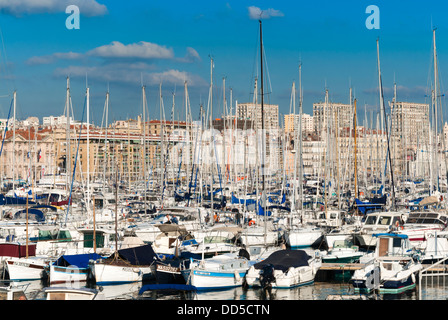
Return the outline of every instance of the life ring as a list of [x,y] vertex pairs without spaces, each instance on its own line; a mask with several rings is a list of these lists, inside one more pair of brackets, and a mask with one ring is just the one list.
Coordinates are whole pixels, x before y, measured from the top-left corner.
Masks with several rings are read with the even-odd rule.
[[395,225],[398,230],[400,223],[399,225],[399,221],[396,221]]
[[254,220],[250,220],[248,224],[250,226],[255,225],[255,221]]

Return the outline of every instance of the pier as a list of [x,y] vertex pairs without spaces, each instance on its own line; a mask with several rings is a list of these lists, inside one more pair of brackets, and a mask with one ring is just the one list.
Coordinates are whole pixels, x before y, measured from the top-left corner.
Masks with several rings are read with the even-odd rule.
[[[367,264],[359,263],[322,263],[322,265],[319,269],[316,275],[316,281],[323,282],[327,282],[335,280],[340,281],[348,281],[353,273],[355,271],[364,267]],[[448,264],[441,264],[437,265],[423,264],[423,269],[431,272],[448,273]]]
[[[318,269],[321,271],[354,271],[362,268],[366,265],[365,264],[357,263],[322,263],[322,266]],[[430,267],[431,265],[427,264],[423,264],[423,269],[426,269],[430,271],[444,272],[448,272],[448,265],[437,265]]]

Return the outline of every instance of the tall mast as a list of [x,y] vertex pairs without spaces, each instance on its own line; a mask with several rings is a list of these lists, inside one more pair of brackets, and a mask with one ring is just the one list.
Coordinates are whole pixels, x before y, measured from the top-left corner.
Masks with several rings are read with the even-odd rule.
[[[384,116],[385,114],[383,97],[382,96],[382,85],[381,81],[382,81],[380,64],[379,49],[379,41],[377,38],[377,60],[378,76],[379,86],[378,84],[379,92],[380,111],[381,125],[380,123],[381,128],[381,132],[380,157],[382,159],[384,159],[384,155],[383,151],[384,151],[383,145],[384,137],[383,125],[385,121]],[[384,174],[382,169],[380,172],[382,179],[382,185],[385,186],[385,172]],[[387,160],[386,158],[386,162],[387,164]]]
[[16,176],[15,178],[16,173],[15,168],[15,148],[16,128],[16,105],[17,95],[16,91],[14,91],[13,96],[13,144],[12,163],[12,167],[13,187],[13,191],[15,188],[15,184]]
[[[214,140],[213,133],[213,120],[212,122],[213,116],[213,69],[214,65],[212,56],[211,58],[210,56],[210,113],[209,126],[212,139]],[[213,146],[214,142],[210,145],[211,147],[211,152],[212,158],[210,162],[211,166],[210,167],[210,182],[211,210],[213,216],[214,203],[214,199],[213,190],[214,180],[213,159],[215,155]]]
[[146,94],[145,87],[146,86],[142,85],[142,106],[143,136],[143,154],[142,158],[143,162],[143,173],[144,193],[144,211],[146,214],[146,192],[147,188],[146,175]]
[[66,124],[67,122],[66,131],[66,187],[67,191],[69,189],[71,166],[71,150],[70,141],[71,139],[70,128],[70,80],[68,76],[67,79],[66,100]]
[[190,169],[190,135],[192,132],[191,127],[189,131],[188,120],[188,98],[187,81],[184,82],[185,108],[185,155],[186,171],[185,175],[185,179],[187,183],[187,191],[189,188],[189,183],[190,183],[188,178]]
[[105,139],[104,143],[105,147],[105,155],[104,159],[105,159],[103,166],[103,191],[105,187],[106,175],[106,170],[108,158],[109,149],[108,142],[108,119],[109,99],[109,89],[106,94],[105,119],[105,129],[106,127],[105,134]]
[[87,212],[89,212],[90,204],[90,116],[89,118],[90,110],[89,112],[90,106],[90,91],[88,87],[87,88],[87,93],[86,91],[87,99],[86,97],[87,121]]
[[261,165],[262,177],[262,200],[264,216],[264,227],[265,231],[264,234],[265,246],[266,244],[267,228],[266,213],[267,215],[266,208],[266,201],[267,201],[265,185],[265,144],[265,133],[264,110],[264,101],[263,68],[263,47],[262,26],[262,22],[263,21],[259,20],[260,32],[260,74],[261,82],[260,87],[261,85],[260,92],[261,101],[262,131],[262,161]]
[[359,197],[358,191],[358,187],[357,168],[357,101],[358,100],[354,99],[354,164],[355,168],[354,173],[355,195],[355,199]]
[[[384,115],[385,123],[384,121],[385,127],[386,138],[387,144],[387,153],[389,161],[390,172],[391,186],[391,190],[392,200],[391,198],[392,209],[395,210],[395,194],[394,179],[392,163],[389,143],[388,124],[386,113],[384,106],[384,98],[382,85],[382,81],[380,65],[379,52],[379,41],[377,38],[377,44],[378,66],[379,85],[380,99],[380,103],[382,106],[382,115]],[[387,164],[387,160],[386,158],[386,162]]]
[[303,168],[302,145],[302,139],[303,139],[302,135],[303,133],[302,120],[303,108],[302,110],[303,104],[302,79],[302,75],[301,73],[302,69],[302,65],[300,62],[299,69],[299,142],[298,140],[299,146],[299,186],[300,194],[299,199],[300,209],[303,214]]
[[[437,137],[438,133],[438,82],[437,84],[438,76],[437,58],[436,45],[436,38],[435,29],[433,29],[433,42],[434,50],[433,48],[434,60],[434,123],[435,139],[434,143],[435,147],[434,154],[434,159],[435,165],[434,163],[435,178],[436,190],[439,190],[439,181],[438,158],[438,141]],[[432,185],[431,187],[431,194],[432,192]]]
[[[293,82],[292,87],[292,94],[293,112],[294,134],[294,150],[293,182],[293,199],[291,203],[291,213],[295,210],[296,206],[296,202],[297,188],[296,186],[297,182],[297,156],[298,158],[297,141],[298,125],[296,115],[296,93],[295,82]],[[291,218],[291,222],[292,224],[292,220]]]

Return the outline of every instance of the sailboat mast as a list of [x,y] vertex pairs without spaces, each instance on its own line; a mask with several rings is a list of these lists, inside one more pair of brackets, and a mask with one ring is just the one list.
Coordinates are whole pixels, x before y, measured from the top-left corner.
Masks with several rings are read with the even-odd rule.
[[146,86],[142,85],[142,114],[143,120],[142,118],[143,124],[143,153],[142,157],[143,163],[143,174],[144,194],[144,198],[143,202],[144,206],[144,211],[146,214],[146,203],[147,199],[146,194],[147,190],[146,173],[146,94],[145,87]]
[[[436,190],[439,190],[439,180],[438,159],[438,141],[437,137],[438,133],[438,82],[437,84],[438,76],[437,58],[436,45],[436,38],[435,29],[433,29],[433,44],[434,48],[433,52],[434,56],[434,123],[435,141],[434,160],[435,164],[434,165]],[[432,194],[432,188],[431,191]]]
[[[379,50],[379,41],[377,38],[377,44],[378,66],[379,86],[380,98],[380,102],[382,106],[382,114],[384,114],[384,117],[386,121],[384,122],[385,126],[386,139],[387,143],[387,153],[389,160],[391,186],[392,204],[392,209],[395,210],[395,194],[394,179],[392,163],[390,149],[389,140],[388,127],[388,123],[385,109],[384,104],[384,98],[382,86],[382,81],[380,65]],[[386,158],[386,162],[387,164],[387,160]]]
[[[213,116],[213,70],[214,64],[212,56],[210,59],[210,113],[209,124],[210,132],[212,139],[214,139],[213,134],[213,120],[212,122]],[[210,191],[211,207],[211,211],[213,217],[214,205],[214,197],[213,193],[214,179],[213,160],[215,155],[214,152],[213,144],[210,144],[211,148],[211,154],[212,158],[210,162]]]
[[302,110],[303,104],[302,79],[302,65],[300,62],[299,69],[299,137],[298,141],[299,145],[299,186],[300,193],[299,200],[301,213],[303,213],[303,167],[302,146],[302,139],[303,139],[302,135],[303,133],[302,120],[303,108]]
[[358,187],[357,168],[357,101],[358,100],[354,99],[354,164],[355,168],[354,173],[355,195],[355,199],[359,197],[358,191]]
[[89,118],[90,110],[89,112],[90,106],[90,91],[88,87],[86,92],[87,98],[86,99],[87,117],[87,212],[89,212],[90,204],[90,116]]
[[70,84],[70,80],[68,76],[67,78],[66,100],[66,125],[67,123],[66,130],[66,188],[68,191],[69,187],[70,181],[69,175],[71,171],[71,156],[70,135]]
[[15,184],[16,176],[15,178],[16,173],[15,168],[15,150],[16,130],[16,107],[17,93],[18,92],[14,91],[13,96],[13,144],[12,163],[12,170],[13,186],[13,190],[15,190]]
[[263,73],[263,47],[262,26],[262,22],[263,21],[259,20],[260,34],[260,74],[261,82],[260,86],[261,86],[260,90],[261,106],[262,128],[262,156],[261,169],[262,179],[262,200],[264,219],[264,240],[266,246],[267,227],[266,214],[267,216],[266,207],[266,201],[267,201],[265,185],[265,130],[264,107],[264,87],[263,82],[264,78]]

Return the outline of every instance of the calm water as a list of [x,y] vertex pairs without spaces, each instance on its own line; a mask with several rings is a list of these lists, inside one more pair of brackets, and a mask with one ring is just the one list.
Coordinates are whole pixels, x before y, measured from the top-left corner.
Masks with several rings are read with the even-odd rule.
[[[102,286],[102,291],[107,300],[133,300],[137,299],[158,300],[326,300],[329,295],[353,295],[358,298],[360,294],[355,294],[352,286],[348,283],[338,283],[316,282],[311,285],[289,289],[272,289],[272,296],[267,296],[259,289],[245,289],[241,287],[232,289],[191,293],[180,292],[146,291],[143,295],[139,295],[139,291],[143,283],[138,283]],[[432,286],[425,288],[424,293],[426,299],[443,300],[447,299],[448,287]],[[388,294],[375,296],[376,299],[383,300],[418,300],[416,289],[397,295]],[[28,285],[26,292],[29,299],[44,287],[41,281],[20,282],[19,284]],[[365,297],[373,298],[372,294]]]

